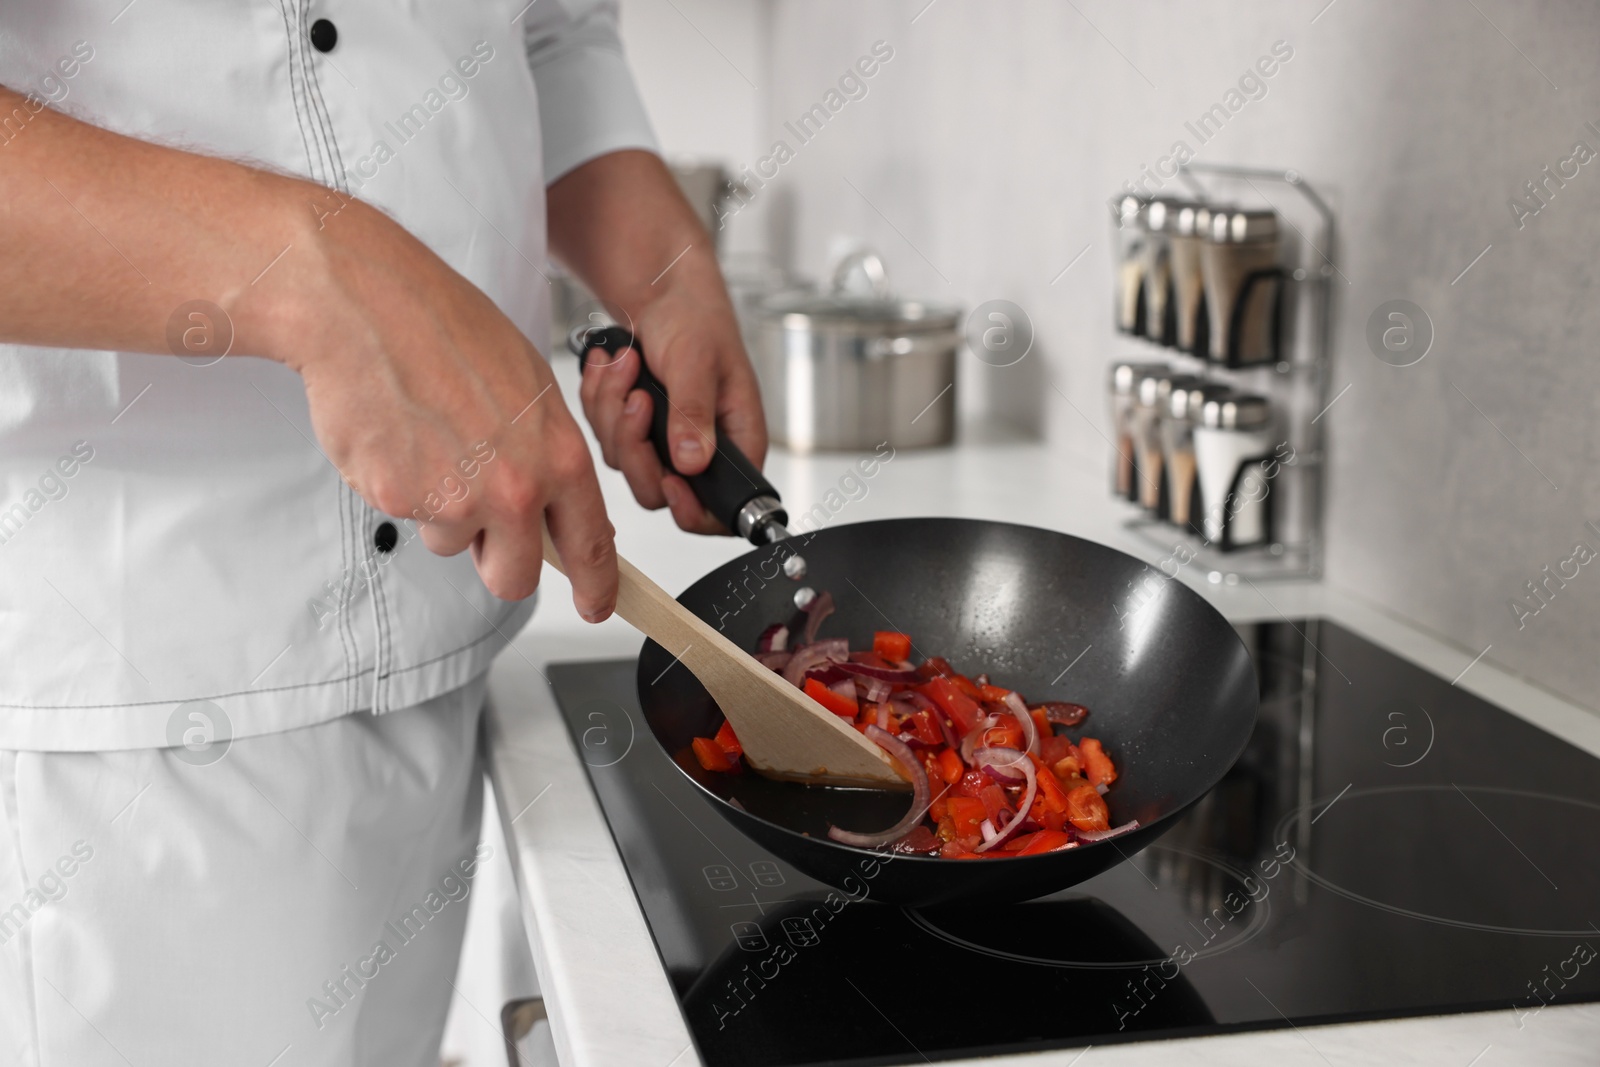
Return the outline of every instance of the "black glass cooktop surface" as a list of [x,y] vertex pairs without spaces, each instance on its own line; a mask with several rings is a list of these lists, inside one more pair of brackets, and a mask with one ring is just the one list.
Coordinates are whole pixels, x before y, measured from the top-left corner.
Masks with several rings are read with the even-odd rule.
[[634,660],[555,664],[548,675],[623,858],[700,1055],[708,1065],[888,1064],[1252,1029],[1470,1010],[1536,1011],[1547,1004],[1600,1000],[1600,761],[1333,624],[1312,621],[1241,626],[1261,676],[1262,708],[1251,744],[1227,777],[1157,843],[1091,881],[1031,903],[910,910],[872,901],[869,881],[848,897],[811,880],[759,848],[725,821],[656,744],[638,709]]

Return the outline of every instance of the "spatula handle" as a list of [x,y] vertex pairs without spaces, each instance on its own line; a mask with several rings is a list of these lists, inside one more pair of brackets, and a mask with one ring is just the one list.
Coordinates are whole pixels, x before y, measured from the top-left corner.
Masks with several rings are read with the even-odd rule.
[[[701,474],[683,476],[705,509],[730,529],[759,546],[770,542],[774,523],[781,530],[788,520],[778,492],[742,451],[718,428],[715,435],[715,448],[710,464]],[[647,391],[652,397],[651,441],[664,468],[675,472],[667,431],[670,401],[665,387],[647,366],[642,348],[632,333],[621,326],[577,327],[568,337],[569,348],[579,357],[586,373],[590,370],[589,351],[596,348],[604,350],[614,359],[630,347],[639,354],[639,374],[633,386]]]

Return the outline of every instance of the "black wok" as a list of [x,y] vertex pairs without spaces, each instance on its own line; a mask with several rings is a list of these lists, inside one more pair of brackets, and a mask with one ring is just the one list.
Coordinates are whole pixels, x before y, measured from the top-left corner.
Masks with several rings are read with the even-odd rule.
[[[647,640],[639,660],[639,700],[652,734],[721,815],[765,848],[819,881],[884,901],[920,906],[980,898],[990,902],[1029,899],[1085,881],[1151,843],[1224,776],[1249,739],[1258,711],[1257,683],[1248,652],[1230,624],[1199,595],[1128,554],[1063,533],[1006,523],[948,518],[914,518],[844,524],[755,549],[704,576],[677,599],[741,646],[752,649],[765,626],[791,618],[796,585],[778,565],[797,548],[807,563],[806,585],[833,593],[838,611],[823,624],[822,636],[847,637],[854,648],[870,646],[873,630],[895,629],[913,636],[916,658],[942,654],[963,674],[985,673],[1034,702],[1055,699],[1086,705],[1090,716],[1069,735],[1097,737],[1116,761],[1120,776],[1106,796],[1113,825],[1137,818],[1140,828],[1110,841],[1029,857],[969,861],[885,855],[829,840],[828,825],[869,832],[894,824],[906,811],[906,794],[795,785],[754,775],[706,773],[691,754],[691,739],[712,735],[724,718],[698,681],[663,648]],[[786,533],[776,491],[747,463],[718,465],[690,483],[712,512],[753,540]],[[633,341],[623,330],[612,328],[574,336],[574,348],[619,349]],[[660,386],[645,373],[640,384],[657,392],[657,415],[665,415]],[[719,435],[719,463],[737,452]]]

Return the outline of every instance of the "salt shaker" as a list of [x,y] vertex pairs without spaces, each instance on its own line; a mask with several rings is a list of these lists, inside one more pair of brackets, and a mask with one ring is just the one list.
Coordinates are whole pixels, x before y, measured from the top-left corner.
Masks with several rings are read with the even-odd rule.
[[1205,539],[1225,551],[1264,544],[1271,538],[1270,486],[1263,464],[1273,456],[1272,410],[1265,396],[1237,394],[1207,399],[1202,407],[1200,423],[1193,430],[1194,451],[1201,497],[1204,502],[1203,527]]
[[1279,234],[1276,214],[1269,210],[1219,210],[1212,214],[1210,236],[1200,249],[1210,335],[1209,358],[1233,368],[1277,360],[1282,276],[1279,260]]

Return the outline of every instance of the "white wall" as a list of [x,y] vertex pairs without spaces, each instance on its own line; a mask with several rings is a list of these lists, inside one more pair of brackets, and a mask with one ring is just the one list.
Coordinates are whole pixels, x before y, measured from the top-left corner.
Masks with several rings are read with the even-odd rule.
[[[770,5],[764,0],[623,0],[621,25],[624,47],[667,159],[721,162],[733,170],[756,157],[769,79],[768,52]],[[731,222],[723,240],[724,250],[747,251],[761,245],[761,233],[752,216]]]
[[[815,276],[840,238],[865,238],[884,252],[902,293],[969,306],[999,296],[1023,306],[1039,331],[1034,355],[1003,372],[966,360],[961,383],[965,413],[1047,436],[1072,463],[1106,465],[1104,370],[1109,359],[1139,350],[1111,333],[1107,197],[1184,137],[1208,161],[1298,168],[1333,201],[1342,227],[1335,295],[1333,392],[1351,387],[1326,416],[1330,451],[1329,578],[1458,643],[1469,656],[1493,644],[1486,658],[1593,708],[1600,699],[1600,565],[1588,566],[1520,629],[1510,604],[1545,565],[1566,560],[1579,539],[1599,550],[1600,466],[1600,302],[1595,296],[1600,229],[1600,161],[1589,165],[1519,230],[1506,201],[1581,138],[1600,151],[1599,65],[1600,7],[1577,0],[1429,0],[1397,5],[1381,0],[1228,0],[1214,4],[949,0],[859,3],[842,0],[772,0],[768,63],[743,66],[764,100],[701,44],[693,71],[634,54],[644,76],[662,84],[660,123],[669,143],[708,144],[715,128],[731,153],[762,153],[780,136],[797,149],[765,196],[778,251]],[[1404,370],[1378,362],[1363,337],[1374,308],[1399,297],[1423,306],[1437,330],[1432,352]],[[781,125],[814,104],[880,38],[896,51],[868,88],[803,147]],[[1203,148],[1183,128],[1280,39],[1295,57]],[[764,4],[748,4],[745,26],[759,33]],[[685,13],[733,10],[734,5],[682,4]],[[677,78],[706,79],[691,97]],[[1487,245],[1494,246],[1466,275],[1451,283]],[[678,29],[686,55],[699,38]],[[1059,273],[1087,244],[1089,252],[1062,277]],[[655,3],[629,0],[628,16]]]

